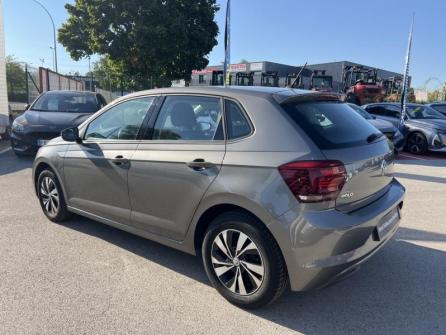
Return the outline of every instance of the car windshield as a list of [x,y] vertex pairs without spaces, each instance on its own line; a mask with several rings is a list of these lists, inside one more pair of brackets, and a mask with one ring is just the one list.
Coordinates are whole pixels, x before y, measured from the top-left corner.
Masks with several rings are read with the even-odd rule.
[[360,107],[354,104],[349,104],[349,105],[351,108],[365,119],[370,120],[374,118],[367,112],[367,111]]
[[407,113],[411,119],[446,119],[446,117],[441,114],[441,113],[430,107],[421,105],[409,105],[407,108]]
[[332,78],[330,77],[313,77],[313,86],[316,87],[324,88],[328,88],[332,87]]
[[439,112],[444,113],[442,114],[446,114],[446,104],[434,104],[436,105],[432,105],[431,107]]
[[63,93],[50,93],[52,92],[41,95],[31,108],[35,111],[54,112],[61,112],[84,113],[93,113],[99,110],[99,105],[94,95],[89,94],[75,93],[71,92]]

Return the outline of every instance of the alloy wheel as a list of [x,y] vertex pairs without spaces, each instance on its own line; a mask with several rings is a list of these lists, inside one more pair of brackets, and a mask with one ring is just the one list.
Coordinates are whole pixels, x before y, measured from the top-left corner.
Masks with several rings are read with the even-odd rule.
[[265,268],[262,255],[256,244],[245,234],[238,230],[232,229],[228,229],[219,233],[215,238],[212,244],[211,254],[213,270],[222,284],[233,293],[245,296],[255,293],[262,285],[265,274]]
[[41,182],[40,189],[41,199],[47,213],[51,215],[51,216],[55,216],[57,213],[60,205],[59,194],[57,187],[54,181],[49,177],[44,177]]
[[424,139],[421,135],[417,134],[415,134],[411,136],[408,141],[408,147],[410,151],[411,152],[417,154],[422,152],[423,151],[424,143],[425,140]]

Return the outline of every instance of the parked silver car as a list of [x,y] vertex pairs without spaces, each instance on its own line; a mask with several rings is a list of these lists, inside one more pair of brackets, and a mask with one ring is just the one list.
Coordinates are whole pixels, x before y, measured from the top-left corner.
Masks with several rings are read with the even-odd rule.
[[[413,154],[424,154],[429,151],[446,152],[446,117],[436,110],[426,105],[421,104],[409,103],[407,109],[403,132],[405,136],[406,149]],[[400,127],[401,113],[401,106],[397,103],[383,102],[385,103],[373,103],[362,106],[365,110],[379,119],[385,120],[390,122],[396,127]]]
[[123,97],[96,113],[80,126],[64,130],[61,138],[54,139],[39,150],[33,166],[33,179],[42,209],[50,220],[57,222],[67,219],[72,212],[202,257],[205,269],[211,283],[227,300],[239,306],[255,308],[273,301],[288,287],[295,291],[322,287],[349,274],[387,242],[397,229],[406,189],[392,176],[394,153],[385,136],[332,94],[279,88],[201,87],[151,90]]

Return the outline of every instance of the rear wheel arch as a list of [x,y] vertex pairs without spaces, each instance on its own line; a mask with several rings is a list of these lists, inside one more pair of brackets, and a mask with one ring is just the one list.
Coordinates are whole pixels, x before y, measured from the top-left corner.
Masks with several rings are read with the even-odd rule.
[[263,220],[258,216],[251,211],[235,204],[225,203],[214,205],[205,210],[200,216],[195,226],[194,233],[194,247],[197,252],[201,251],[201,246],[205,235],[208,228],[214,219],[221,215],[225,213],[232,212],[238,212],[242,215],[247,215],[256,220],[262,229],[266,229],[270,232],[271,236],[275,239],[273,235]]

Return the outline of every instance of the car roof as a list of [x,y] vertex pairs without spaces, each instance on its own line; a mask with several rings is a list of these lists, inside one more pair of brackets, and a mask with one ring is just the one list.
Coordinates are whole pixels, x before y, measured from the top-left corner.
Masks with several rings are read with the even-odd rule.
[[[398,106],[402,105],[400,103],[392,102],[379,102],[377,103],[372,103],[363,105],[363,107],[370,106],[384,105],[393,106]],[[426,105],[415,103],[408,103],[405,105],[410,106],[424,106]]]
[[437,102],[433,102],[428,104],[426,104],[430,106],[435,105],[442,105],[446,104],[446,101],[435,101]]
[[298,98],[310,100],[318,100],[324,97],[339,100],[339,95],[327,92],[321,92],[297,89],[293,89],[284,87],[272,87],[250,86],[230,86],[226,87],[222,86],[194,86],[192,87],[186,87],[164,88],[141,91],[130,94],[118,99],[119,100],[148,95],[171,94],[199,94],[223,96],[236,99],[242,96],[247,97],[251,96],[255,97],[274,98],[279,103],[283,103]]
[[48,93],[60,95],[65,94],[69,94],[82,95],[93,95],[97,94],[96,92],[86,91],[67,90],[53,90],[49,91],[43,92],[43,94],[48,94]]

